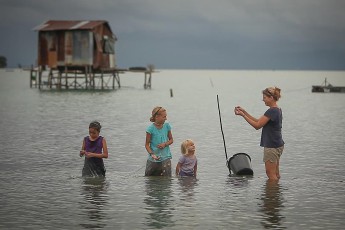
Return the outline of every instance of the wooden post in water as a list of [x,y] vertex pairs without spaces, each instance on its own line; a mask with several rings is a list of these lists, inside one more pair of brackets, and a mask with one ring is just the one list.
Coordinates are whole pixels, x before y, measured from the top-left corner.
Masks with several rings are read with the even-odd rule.
[[94,86],[92,78],[92,69],[90,64],[89,66],[88,75],[89,81],[89,85],[91,89],[94,89]]
[[[63,74],[62,70],[60,71],[59,72],[57,77],[57,81],[58,80],[62,78],[62,74]],[[59,84],[57,83],[55,83],[55,87],[58,88],[59,86]],[[54,81],[55,81],[55,80],[54,79]]]
[[30,88],[32,88],[32,84],[33,74],[33,70],[31,67],[30,74]]
[[34,69],[33,65],[31,65],[30,74],[30,88],[32,88],[33,84],[33,80],[34,82],[34,84],[37,89],[38,77],[38,71]]
[[95,83],[96,73],[94,72],[92,71],[94,70],[91,70],[92,74],[93,84],[93,88],[94,90],[96,86]]
[[75,70],[74,74],[75,72],[74,81],[74,89],[76,89],[77,83],[77,70]]
[[66,67],[65,80],[65,89],[68,89],[68,71]]
[[112,79],[112,89],[115,89],[115,74],[116,74],[113,70],[112,74],[113,78]]
[[104,82],[103,75],[103,70],[101,70],[101,88],[103,91],[104,88],[104,84],[103,86]]
[[42,76],[42,69],[40,65],[38,68],[38,75],[39,79],[38,86],[39,84],[39,89],[41,89],[42,78],[41,80]]
[[145,71],[145,77],[144,82],[145,80],[144,84],[144,88],[146,88],[144,89],[151,88],[151,71]]
[[[121,88],[120,77],[119,76],[119,72],[115,72],[114,75],[114,76],[119,88]],[[115,89],[115,85],[114,83],[114,87]]]
[[88,68],[89,67],[85,66],[85,71],[84,69],[85,73],[85,88],[88,89],[88,81],[87,76],[88,72]]
[[50,88],[52,88],[53,74],[52,70],[51,68],[48,76],[48,83]]

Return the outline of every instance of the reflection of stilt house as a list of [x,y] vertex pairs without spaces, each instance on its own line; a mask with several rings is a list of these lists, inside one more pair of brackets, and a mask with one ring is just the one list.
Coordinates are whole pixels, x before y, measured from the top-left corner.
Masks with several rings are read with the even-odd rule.
[[[120,82],[119,73],[124,71],[116,68],[115,53],[114,44],[115,46],[116,37],[113,33],[107,21],[58,21],[50,20],[34,28],[38,31],[38,61],[37,59],[38,68],[31,71],[31,78],[36,80],[35,83],[39,88],[76,89],[114,89],[116,82],[120,88]],[[44,70],[48,70],[49,74],[44,74]],[[32,80],[30,82],[32,87]]]

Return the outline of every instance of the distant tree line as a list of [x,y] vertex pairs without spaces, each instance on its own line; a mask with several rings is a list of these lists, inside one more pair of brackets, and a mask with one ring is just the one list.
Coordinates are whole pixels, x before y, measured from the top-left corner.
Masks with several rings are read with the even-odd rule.
[[6,57],[2,56],[0,56],[0,68],[6,68],[7,66],[7,61]]

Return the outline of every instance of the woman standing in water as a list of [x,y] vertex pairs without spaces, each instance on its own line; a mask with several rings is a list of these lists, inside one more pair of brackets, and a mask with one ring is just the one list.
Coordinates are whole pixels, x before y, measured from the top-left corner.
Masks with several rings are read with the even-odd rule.
[[283,152],[284,146],[284,142],[282,138],[282,110],[278,107],[277,102],[281,96],[281,89],[274,87],[269,87],[262,91],[264,104],[270,108],[258,119],[249,114],[246,110],[239,106],[235,107],[234,111],[236,115],[242,116],[251,126],[258,130],[262,128],[262,130],[260,146],[264,147],[264,155],[263,160],[265,164],[266,172],[267,175],[270,180],[277,180],[280,178],[279,165],[280,158]]

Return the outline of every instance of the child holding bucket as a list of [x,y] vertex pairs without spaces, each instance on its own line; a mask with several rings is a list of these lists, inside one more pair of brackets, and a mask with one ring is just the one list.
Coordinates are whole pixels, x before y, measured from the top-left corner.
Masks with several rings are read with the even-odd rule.
[[149,155],[147,161],[146,165],[145,176],[171,176],[171,159],[172,157],[169,145],[173,144],[173,140],[170,123],[165,122],[167,119],[167,111],[163,107],[157,106],[152,111],[152,115],[149,120],[153,123],[147,127],[146,132],[146,137],[145,148]]
[[283,152],[284,146],[284,142],[282,138],[282,110],[278,107],[277,102],[281,96],[281,89],[274,87],[269,87],[262,91],[263,96],[263,100],[266,106],[270,108],[258,119],[253,117],[244,109],[239,106],[235,107],[234,111],[235,115],[239,115],[243,117],[251,126],[258,130],[262,128],[262,130],[260,146],[264,147],[264,155],[263,160],[265,163],[266,174],[270,180],[277,180],[280,178],[279,165],[280,158]]
[[82,176],[105,176],[105,172],[106,172],[103,161],[103,158],[108,158],[108,153],[107,144],[105,138],[99,135],[101,129],[101,125],[98,121],[94,121],[89,124],[89,136],[87,136],[83,139],[82,148],[80,152],[80,157],[85,156],[84,166],[82,172]]
[[188,140],[183,141],[181,145],[181,150],[182,156],[180,157],[176,167],[176,175],[181,177],[188,176],[192,176],[196,177],[197,171],[197,159],[195,155],[195,146],[194,142],[190,139],[186,139]]

